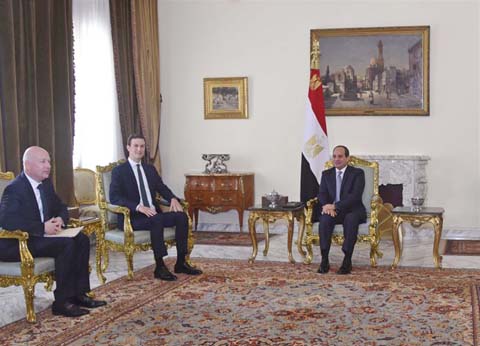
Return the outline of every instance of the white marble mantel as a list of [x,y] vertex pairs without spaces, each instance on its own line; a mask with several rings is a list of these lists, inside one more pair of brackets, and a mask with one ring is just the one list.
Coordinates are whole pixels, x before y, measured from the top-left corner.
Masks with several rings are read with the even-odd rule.
[[379,164],[379,184],[403,184],[403,206],[411,206],[411,197],[415,196],[422,197],[427,201],[428,183],[426,172],[426,166],[431,157],[423,155],[391,155],[361,154],[356,156],[369,161],[377,161]]

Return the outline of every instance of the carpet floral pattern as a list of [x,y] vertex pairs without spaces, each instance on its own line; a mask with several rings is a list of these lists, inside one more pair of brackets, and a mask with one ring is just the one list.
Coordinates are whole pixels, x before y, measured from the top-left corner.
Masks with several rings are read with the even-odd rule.
[[163,345],[351,345],[478,345],[479,293],[480,271],[466,270],[399,268],[393,271],[388,268],[354,267],[352,275],[340,276],[332,273],[321,275],[316,273],[316,266],[258,261],[251,265],[244,261],[198,259],[194,261],[205,271],[203,275],[196,277],[180,275],[178,282],[165,282],[153,279],[152,267],[139,270],[132,281],[122,278],[95,289],[96,296],[109,301],[108,307],[92,310],[90,315],[75,319],[53,316],[48,310],[38,314],[38,323],[34,325],[19,321],[0,329],[0,345],[140,345],[144,346]]
[[[252,246],[251,238],[248,232],[231,232],[209,231],[194,231],[195,241],[196,245],[202,244],[211,245],[234,246]],[[263,241],[265,237],[263,233],[256,233],[257,242]],[[270,238],[276,236],[276,234],[270,234]]]

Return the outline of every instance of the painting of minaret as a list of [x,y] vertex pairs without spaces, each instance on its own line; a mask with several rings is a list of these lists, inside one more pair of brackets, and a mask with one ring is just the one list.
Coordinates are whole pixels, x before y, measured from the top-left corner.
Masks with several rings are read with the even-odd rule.
[[320,66],[325,66],[321,73],[327,115],[429,115],[428,67],[429,47],[429,26],[416,27],[333,29],[321,29],[311,30],[312,39],[318,39],[321,53]]

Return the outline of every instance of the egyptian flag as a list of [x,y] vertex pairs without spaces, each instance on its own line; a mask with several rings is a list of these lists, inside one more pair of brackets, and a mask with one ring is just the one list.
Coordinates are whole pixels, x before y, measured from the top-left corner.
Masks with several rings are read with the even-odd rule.
[[[312,198],[316,197],[318,194],[321,177],[326,162],[330,159],[329,154],[329,146],[327,132],[322,84],[317,60],[312,59],[312,63],[310,75],[310,83],[305,121],[305,126],[302,153],[301,176],[301,189],[300,194],[302,203]],[[316,220],[316,214],[313,219]]]

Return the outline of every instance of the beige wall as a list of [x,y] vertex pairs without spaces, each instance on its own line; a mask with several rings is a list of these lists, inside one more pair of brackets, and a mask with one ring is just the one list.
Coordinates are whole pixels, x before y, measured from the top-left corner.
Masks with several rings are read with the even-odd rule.
[[[274,189],[294,200],[299,198],[300,157],[309,74],[309,30],[315,28],[330,28],[378,26],[431,25],[430,83],[431,113],[430,117],[327,117],[330,146],[342,143],[349,145],[353,154],[418,154],[431,156],[427,172],[429,181],[428,205],[445,207],[445,227],[463,227],[480,229],[479,94],[479,5],[477,1],[429,1],[425,2],[341,1],[185,1],[159,0],[161,87],[164,101],[162,111],[161,149],[164,179],[178,194],[183,195],[184,172],[203,169],[202,153],[231,153],[228,169],[255,171],[255,199],[258,203],[262,195]],[[203,120],[203,77],[248,76],[250,120]],[[217,221],[236,222],[235,214],[229,213],[218,218],[203,214],[201,222]]]

